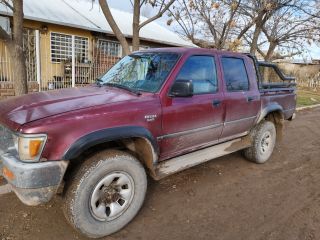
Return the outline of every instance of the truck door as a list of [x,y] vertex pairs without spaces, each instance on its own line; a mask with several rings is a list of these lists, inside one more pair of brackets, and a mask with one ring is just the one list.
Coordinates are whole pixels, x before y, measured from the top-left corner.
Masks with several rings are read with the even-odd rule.
[[260,109],[260,94],[257,85],[257,81],[254,66],[246,57],[236,56],[238,57],[230,56],[220,56],[220,60],[223,76],[226,113],[225,117],[224,128],[219,141],[224,141],[230,138],[246,134],[254,124]]
[[215,57],[206,55],[196,55],[188,58],[183,65],[174,80],[192,80],[194,91],[193,97],[172,97],[168,96],[166,100],[165,106],[163,106],[163,121],[162,123],[163,135],[158,138],[160,141],[160,160],[166,159],[208,145],[216,143],[222,131],[224,114],[223,97],[223,93],[219,90],[221,84],[218,77]]

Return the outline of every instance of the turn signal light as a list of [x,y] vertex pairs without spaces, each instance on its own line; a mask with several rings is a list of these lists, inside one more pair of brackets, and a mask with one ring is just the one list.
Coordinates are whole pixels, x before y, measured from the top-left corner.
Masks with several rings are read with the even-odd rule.
[[39,153],[40,148],[42,144],[42,140],[30,140],[29,147],[29,154],[31,158],[32,156],[32,158],[37,156]]
[[15,176],[13,172],[9,170],[5,165],[3,168],[3,177],[4,175],[7,179],[12,180],[16,177]]

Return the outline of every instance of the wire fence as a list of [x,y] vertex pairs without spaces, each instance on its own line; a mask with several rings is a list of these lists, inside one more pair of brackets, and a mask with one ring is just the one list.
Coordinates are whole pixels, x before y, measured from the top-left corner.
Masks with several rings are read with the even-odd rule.
[[298,87],[307,88],[311,89],[312,90],[319,90],[320,88],[320,63],[279,63],[278,65],[284,73],[290,76],[294,76],[296,80]]
[[319,69],[319,73],[315,74],[312,76],[308,76],[303,78],[301,77],[296,78],[298,86],[312,89],[317,90],[319,90],[320,88],[320,67]]

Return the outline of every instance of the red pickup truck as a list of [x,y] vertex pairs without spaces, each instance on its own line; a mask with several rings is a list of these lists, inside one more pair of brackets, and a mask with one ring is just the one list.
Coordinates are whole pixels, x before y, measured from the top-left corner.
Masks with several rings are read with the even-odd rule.
[[[77,230],[90,237],[102,237],[118,231],[134,218],[143,203],[147,188],[147,173],[153,178],[157,180],[171,174],[221,156],[237,151],[242,150],[247,159],[256,163],[264,163],[270,158],[276,143],[281,136],[284,120],[293,120],[296,104],[295,82],[293,78],[284,76],[274,64],[259,62],[251,55],[222,51],[194,48],[163,48],[136,52],[123,58],[93,85],[87,87],[36,93],[0,102],[0,171],[7,184],[1,188],[11,188],[24,204],[35,205],[47,202],[58,192],[64,199],[64,212],[67,219]],[[271,69],[282,81],[274,83],[265,82],[260,70],[262,67]]]

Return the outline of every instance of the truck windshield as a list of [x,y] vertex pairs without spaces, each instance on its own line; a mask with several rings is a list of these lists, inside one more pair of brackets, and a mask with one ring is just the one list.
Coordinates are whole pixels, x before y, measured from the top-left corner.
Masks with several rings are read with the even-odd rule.
[[113,86],[135,91],[154,92],[158,91],[162,84],[166,79],[177,61],[178,57],[178,54],[172,53],[136,53],[125,57],[121,60],[115,65],[104,75],[97,80],[99,85],[104,85]]

